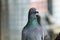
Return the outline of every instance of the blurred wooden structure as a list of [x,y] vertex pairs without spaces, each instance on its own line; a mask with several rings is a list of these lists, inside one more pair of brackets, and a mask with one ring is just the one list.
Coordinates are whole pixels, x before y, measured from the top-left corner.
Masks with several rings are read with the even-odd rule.
[[0,1],[0,40],[1,40],[1,0]]
[[56,40],[55,39],[60,32],[60,25],[52,24],[54,25],[50,25],[50,30],[52,33],[52,40]]

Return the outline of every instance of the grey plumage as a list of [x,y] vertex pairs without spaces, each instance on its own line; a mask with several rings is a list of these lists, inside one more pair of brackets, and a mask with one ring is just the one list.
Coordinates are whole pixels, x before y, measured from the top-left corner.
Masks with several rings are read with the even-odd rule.
[[42,32],[42,28],[37,21],[36,13],[38,13],[35,8],[31,8],[29,11],[28,17],[28,21],[27,25],[23,28],[22,35],[22,40],[43,40],[42,36],[43,36]]
[[[41,15],[42,16],[42,20],[43,22],[42,24],[41,21],[41,17],[37,15],[36,17],[36,13],[38,13],[38,10],[37,12],[35,8],[30,8],[28,15],[28,22],[24,28],[23,27],[22,36],[22,40],[50,40],[50,37],[46,28],[46,26],[44,26],[45,24],[44,21],[45,23],[45,18]],[[43,23],[44,25],[42,26]]]

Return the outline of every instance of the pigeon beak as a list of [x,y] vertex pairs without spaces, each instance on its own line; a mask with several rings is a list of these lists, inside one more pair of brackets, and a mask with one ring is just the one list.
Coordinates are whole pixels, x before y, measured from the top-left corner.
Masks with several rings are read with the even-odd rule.
[[36,12],[37,13],[39,13],[37,9]]
[[39,13],[40,12],[36,11],[36,15],[39,15]]
[[36,13],[39,13],[37,10]]

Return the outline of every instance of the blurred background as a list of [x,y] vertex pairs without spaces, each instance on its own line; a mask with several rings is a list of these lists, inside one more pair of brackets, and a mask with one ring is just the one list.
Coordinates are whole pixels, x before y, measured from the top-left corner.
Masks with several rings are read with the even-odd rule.
[[21,40],[21,34],[23,27],[27,24],[28,18],[28,14],[29,8],[34,7],[38,9],[38,10],[42,12],[43,11],[44,12],[45,11],[49,11],[49,12],[55,20],[53,25],[49,25],[51,26],[52,33],[53,31],[52,36],[53,34],[52,39],[55,40],[53,39],[54,37],[54,36],[58,34],[60,30],[60,24],[59,26],[60,22],[60,0],[0,0],[0,23],[1,21],[0,25],[1,23],[0,28],[0,40]]

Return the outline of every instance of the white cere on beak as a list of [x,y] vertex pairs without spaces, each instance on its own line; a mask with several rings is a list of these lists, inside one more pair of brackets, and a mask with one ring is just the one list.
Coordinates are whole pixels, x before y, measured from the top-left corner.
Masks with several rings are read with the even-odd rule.
[[[36,15],[39,15],[39,13],[36,13]],[[37,12],[39,11],[37,10],[36,10]]]

